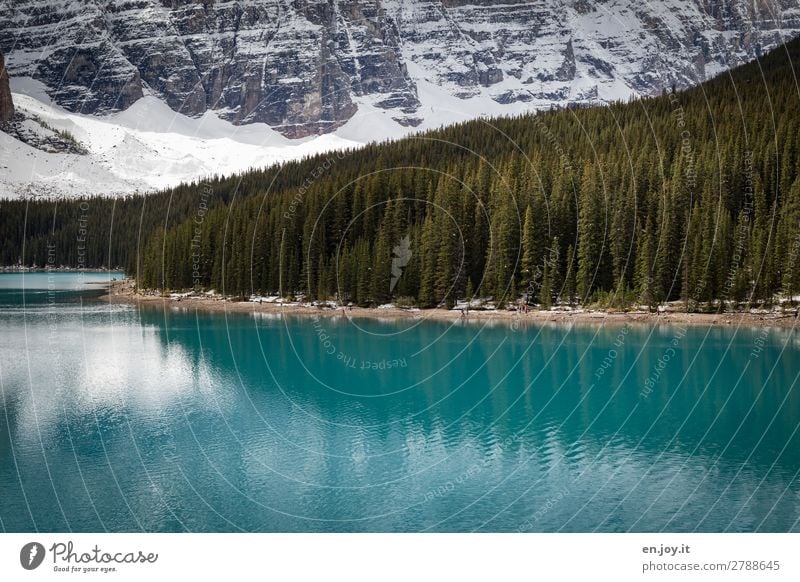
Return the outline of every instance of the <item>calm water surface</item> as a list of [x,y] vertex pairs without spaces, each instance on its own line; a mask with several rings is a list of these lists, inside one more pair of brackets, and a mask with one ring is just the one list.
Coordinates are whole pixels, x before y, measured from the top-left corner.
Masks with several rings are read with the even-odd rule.
[[517,325],[470,322],[380,321],[197,313],[179,309],[142,309],[98,303],[98,282],[120,274],[58,274],[56,283],[28,273],[23,293],[20,275],[0,275],[0,528],[14,531],[800,531],[800,417],[798,336],[794,331],[740,328]]

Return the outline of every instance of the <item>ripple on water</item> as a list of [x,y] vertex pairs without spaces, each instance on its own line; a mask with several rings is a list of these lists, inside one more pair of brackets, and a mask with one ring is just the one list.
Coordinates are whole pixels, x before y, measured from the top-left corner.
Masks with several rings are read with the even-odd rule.
[[[321,352],[316,332],[307,319],[253,321],[253,315],[195,314],[86,303],[24,310],[20,305],[0,309],[0,407],[0,454],[0,480],[2,524],[11,531],[96,530],[422,531],[429,528],[444,531],[661,531],[790,531],[800,517],[800,431],[796,431],[800,398],[788,388],[800,370],[792,333],[770,335],[757,359],[749,359],[757,334],[720,330],[707,344],[703,328],[689,328],[648,399],[636,383],[648,377],[671,335],[647,343],[647,330],[631,331],[605,377],[635,380],[589,390],[593,373],[617,333],[597,334],[597,327],[530,327],[525,334],[510,333],[507,324],[454,326],[428,322],[404,331],[395,323],[364,322],[362,330],[345,321],[327,323],[337,345],[376,362],[400,352],[423,351],[402,370],[352,373]],[[723,406],[742,372],[746,374],[733,398]],[[56,495],[70,503],[61,516]],[[54,320],[60,333],[53,341],[49,327]],[[713,383],[706,379],[722,360]]]

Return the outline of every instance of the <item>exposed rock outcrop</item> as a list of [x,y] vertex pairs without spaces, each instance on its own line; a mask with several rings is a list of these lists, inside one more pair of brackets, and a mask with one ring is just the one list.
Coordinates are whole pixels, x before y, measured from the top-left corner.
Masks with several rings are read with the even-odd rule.
[[173,109],[194,117],[210,109],[234,123],[266,122],[288,136],[297,137],[333,131],[351,118],[361,104],[388,111],[401,125],[412,126],[432,113],[424,101],[432,88],[461,99],[481,98],[463,110],[480,113],[480,102],[530,107],[606,101],[635,94],[654,94],[669,86],[686,87],[755,57],[800,32],[800,0],[732,0],[720,3],[703,0],[662,0],[654,3],[635,0],[352,0],[249,0],[245,2],[202,0],[105,0],[94,2],[19,0],[0,4],[0,48],[6,50],[12,74],[40,79],[55,102],[72,111],[100,114],[124,109],[145,94],[156,94]]
[[0,123],[5,123],[11,121],[14,116],[14,109],[12,97],[9,84],[9,78],[6,70],[4,56],[1,50],[0,52]]

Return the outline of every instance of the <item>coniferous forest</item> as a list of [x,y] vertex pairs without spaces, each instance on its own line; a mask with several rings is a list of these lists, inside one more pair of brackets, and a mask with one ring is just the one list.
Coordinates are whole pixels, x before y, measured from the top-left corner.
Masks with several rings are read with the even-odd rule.
[[0,201],[0,264],[44,265],[52,255],[56,264],[85,267],[122,266],[142,290],[212,289],[229,295],[274,294],[375,305],[393,301],[430,307],[472,297],[492,297],[498,305],[523,299],[546,308],[555,305],[649,306],[680,299],[689,310],[717,309],[731,305],[769,305],[800,292],[800,94],[793,62],[800,62],[800,41],[794,41],[759,59],[685,92],[666,91],[662,96],[592,108],[556,110],[510,118],[474,121],[388,143],[320,156],[238,176],[217,178],[155,194],[112,199]]

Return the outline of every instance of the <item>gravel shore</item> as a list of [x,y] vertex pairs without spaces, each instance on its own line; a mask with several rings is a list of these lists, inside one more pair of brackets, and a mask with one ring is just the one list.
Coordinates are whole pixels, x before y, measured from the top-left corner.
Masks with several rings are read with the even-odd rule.
[[639,323],[644,324],[749,326],[793,328],[800,322],[793,311],[756,313],[752,312],[692,313],[669,311],[658,313],[591,310],[559,311],[547,311],[531,310],[526,314],[512,310],[486,310],[470,309],[465,317],[460,310],[439,308],[425,309],[342,307],[334,308],[295,303],[276,303],[231,300],[208,296],[168,297],[135,293],[130,280],[113,283],[109,289],[109,293],[99,299],[112,303],[136,305],[142,307],[162,307],[213,312],[242,313],[268,313],[288,315],[302,315],[324,317],[345,316],[349,318],[457,320],[466,319],[470,321],[497,320],[506,322],[613,324]]

